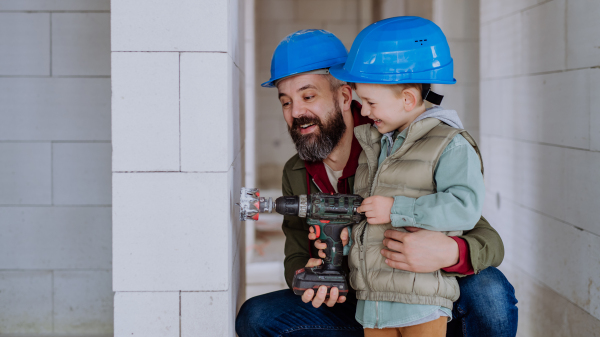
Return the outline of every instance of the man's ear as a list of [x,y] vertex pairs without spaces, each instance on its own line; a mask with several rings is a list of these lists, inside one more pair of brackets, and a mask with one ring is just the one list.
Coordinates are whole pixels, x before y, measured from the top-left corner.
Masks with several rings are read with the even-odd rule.
[[402,91],[404,102],[404,110],[408,112],[412,111],[417,105],[418,103],[418,99],[416,95],[417,94],[417,90],[412,90],[415,88],[407,88]]
[[342,111],[345,111],[350,109],[351,108],[352,96],[352,90],[350,86],[346,84],[339,89],[343,98]]

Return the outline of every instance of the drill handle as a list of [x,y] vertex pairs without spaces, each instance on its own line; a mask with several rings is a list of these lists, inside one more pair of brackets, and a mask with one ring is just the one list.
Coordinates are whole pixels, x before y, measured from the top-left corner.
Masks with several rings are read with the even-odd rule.
[[323,268],[326,269],[339,270],[342,268],[343,250],[343,244],[340,236],[344,228],[345,228],[350,224],[346,223],[332,223],[321,221],[314,225],[318,238],[327,245],[324,251],[326,256],[323,260]]

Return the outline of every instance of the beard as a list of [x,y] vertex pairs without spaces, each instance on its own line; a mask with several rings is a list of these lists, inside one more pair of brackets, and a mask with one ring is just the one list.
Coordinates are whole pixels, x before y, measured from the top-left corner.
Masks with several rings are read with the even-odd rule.
[[[327,119],[324,124],[320,118],[303,116],[294,120],[291,127],[287,128],[301,160],[312,162],[318,162],[324,160],[333,150],[338,144],[346,130],[346,126],[344,121],[342,112],[338,102],[334,99],[334,109],[327,114]],[[316,125],[318,130],[305,135],[301,134],[301,130],[300,125],[311,124]]]

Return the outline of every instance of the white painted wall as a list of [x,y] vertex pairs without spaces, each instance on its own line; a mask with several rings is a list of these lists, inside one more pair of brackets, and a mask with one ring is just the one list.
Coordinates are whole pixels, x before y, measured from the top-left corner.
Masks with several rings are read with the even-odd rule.
[[111,13],[112,59],[113,208],[113,288],[115,294],[115,336],[233,336],[236,310],[243,296],[244,262],[244,234],[234,204],[238,199],[242,176],[244,125],[243,6],[237,1],[186,0],[177,2],[136,0],[113,0]]
[[67,1],[61,0],[32,1],[4,0],[0,3],[0,334],[66,334],[82,336],[113,334],[113,295],[111,287],[111,179],[110,158],[111,154],[110,109],[110,4],[108,0]]
[[524,1],[482,0],[480,9],[481,139],[486,170],[487,201],[484,213],[501,234],[506,247],[506,259],[501,267],[515,287],[519,305],[519,336],[600,336],[600,209],[597,204],[600,199],[600,115],[598,94],[600,90],[600,39],[599,30],[600,2],[579,0]]

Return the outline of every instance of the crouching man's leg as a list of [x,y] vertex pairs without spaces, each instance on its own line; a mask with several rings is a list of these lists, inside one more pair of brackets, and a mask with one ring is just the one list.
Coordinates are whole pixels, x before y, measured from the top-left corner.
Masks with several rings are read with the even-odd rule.
[[318,308],[314,308],[311,303],[302,302],[301,297],[296,295],[291,290],[286,289],[254,297],[246,301],[241,308],[236,319],[236,331],[239,337],[259,337],[273,336],[292,337],[309,336],[314,337],[363,336],[363,328],[355,319],[356,306],[355,301],[348,299],[345,303],[337,304],[330,308],[324,305]]
[[453,319],[448,325],[447,335],[452,337],[473,336],[483,337],[487,336],[502,337],[516,337],[518,318],[518,311],[513,287],[499,270],[493,267],[489,267],[478,274],[458,279],[460,290],[460,298],[454,303],[453,314]]

